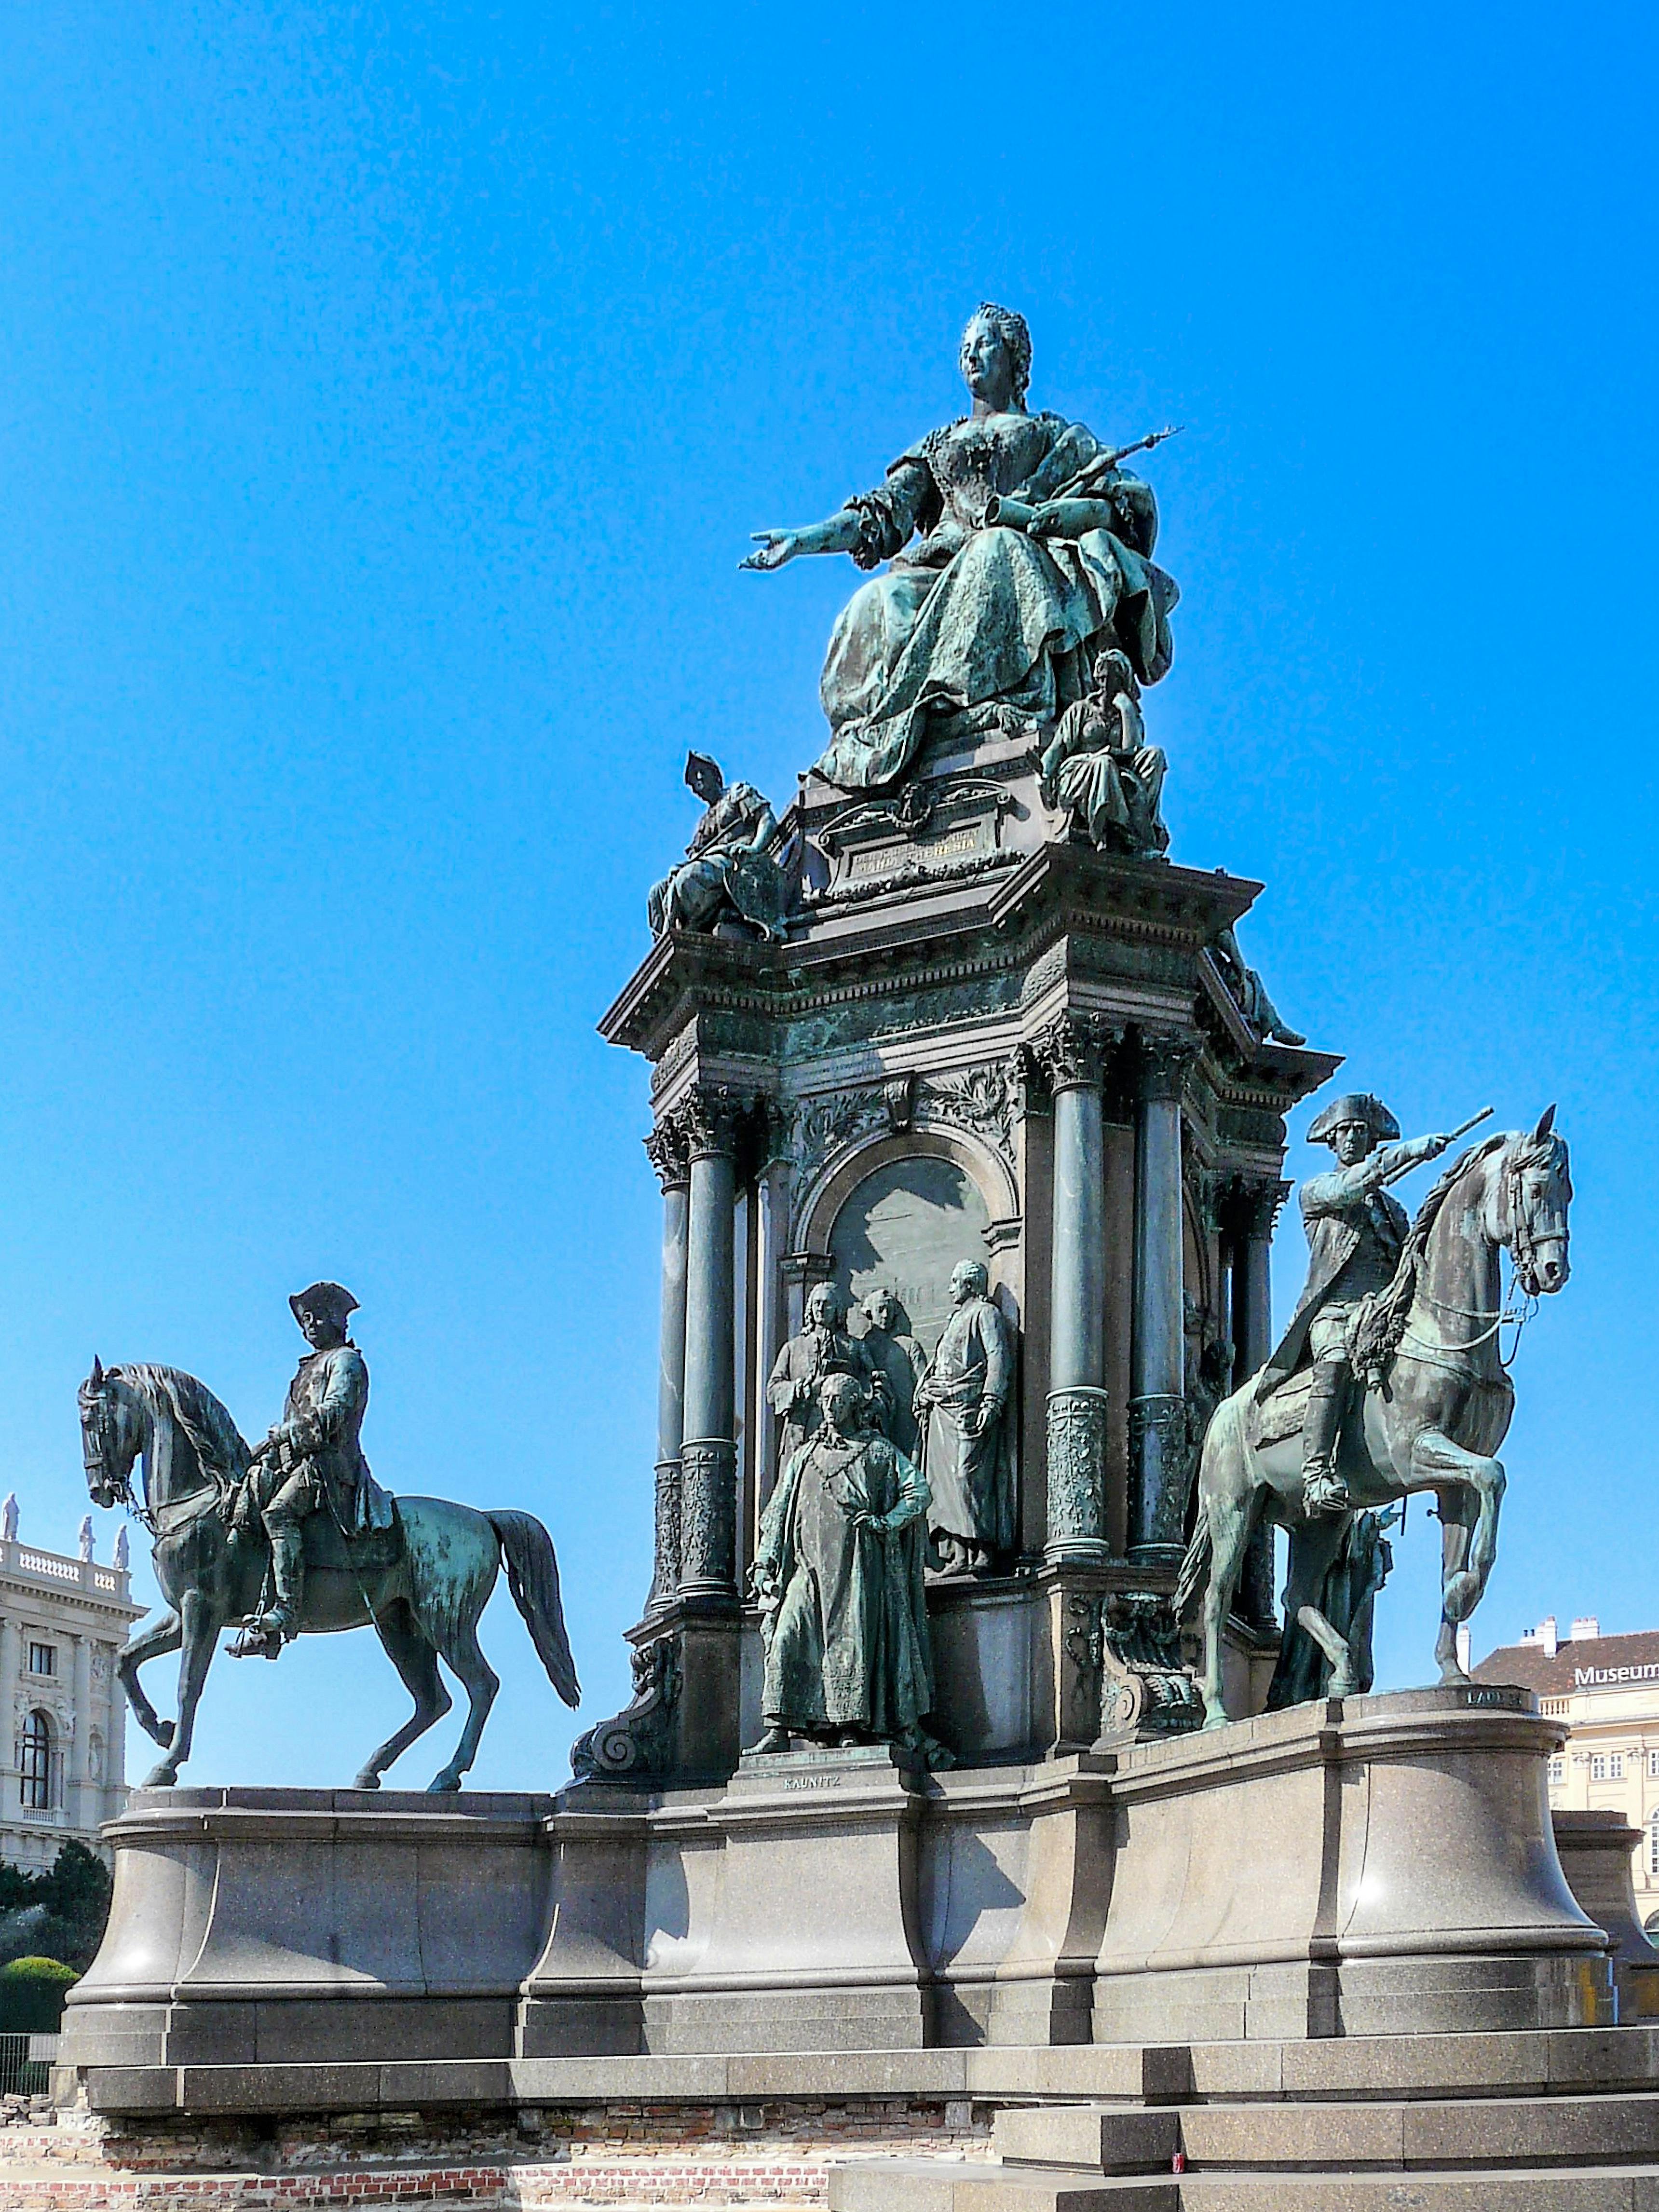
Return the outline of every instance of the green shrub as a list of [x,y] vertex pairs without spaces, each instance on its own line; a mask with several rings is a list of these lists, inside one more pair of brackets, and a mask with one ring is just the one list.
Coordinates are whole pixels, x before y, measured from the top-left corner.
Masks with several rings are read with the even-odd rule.
[[79,1978],[76,1969],[48,1957],[33,1956],[13,1960],[0,1969],[0,2033],[55,2033],[60,2027],[65,1994]]

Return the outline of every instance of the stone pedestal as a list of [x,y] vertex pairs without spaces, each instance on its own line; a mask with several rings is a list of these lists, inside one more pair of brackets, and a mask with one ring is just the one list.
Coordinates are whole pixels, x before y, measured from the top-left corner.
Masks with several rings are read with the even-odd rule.
[[1606,2024],[1612,2017],[1607,1936],[1581,1911],[1563,1876],[1550,1826],[1545,1764],[1565,1735],[1522,1691],[1482,1687],[1413,1692],[1305,1705],[1167,1745],[1138,1745],[1121,1757],[1111,1789],[1120,1822],[1111,1907],[1097,1962],[1093,2021],[1096,2041],[1211,2039],[1486,2031]]
[[1633,1888],[1632,1856],[1644,1836],[1615,1809],[1559,1810],[1552,1814],[1554,1838],[1565,1875],[1578,1905],[1611,1938],[1620,2024],[1659,2019],[1659,1950],[1648,1940],[1640,1922]]
[[642,1985],[646,2047],[664,2053],[919,2048],[928,2042],[927,1965],[915,1929],[917,1849],[925,1781],[884,1748],[745,1756],[726,1794],[708,1807],[699,1850],[720,1853],[718,1882],[699,1941],[678,1949],[659,1936],[648,1954]]
[[885,1748],[746,1757],[730,1783],[655,1791],[594,1779],[547,1799],[260,1790],[141,1792],[115,1825],[116,1895],[106,1943],[65,2014],[66,2066],[152,2069],[171,2101],[185,2072],[402,2060],[487,2061],[906,2051],[939,2047],[1394,2037],[1605,2025],[1613,2016],[1608,1936],[1575,1904],[1554,1849],[1544,1776],[1563,1733],[1520,1690],[1481,1686],[1322,1703],[1181,1740],[929,1775],[903,1769]]

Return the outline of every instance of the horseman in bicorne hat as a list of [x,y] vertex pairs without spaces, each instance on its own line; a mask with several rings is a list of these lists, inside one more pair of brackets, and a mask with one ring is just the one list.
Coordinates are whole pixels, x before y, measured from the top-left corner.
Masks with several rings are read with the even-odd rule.
[[1401,1142],[1399,1122],[1381,1100],[1370,1093],[1340,1096],[1323,1109],[1308,1131],[1308,1142],[1328,1144],[1336,1155],[1336,1169],[1303,1182],[1298,1196],[1311,1254],[1308,1280],[1287,1330],[1257,1379],[1255,1398],[1263,1402],[1303,1364],[1311,1364],[1312,1374],[1303,1432],[1304,1508],[1310,1515],[1336,1515],[1350,1510],[1350,1494],[1337,1466],[1338,1449],[1352,1378],[1348,1345],[1349,1327],[1361,1298],[1388,1287],[1401,1260],[1409,1224],[1407,1213],[1384,1187],[1416,1166],[1441,1156],[1453,1139],[1441,1133]]
[[299,1632],[305,1586],[304,1527],[310,1515],[325,1510],[344,1539],[392,1526],[392,1501],[371,1476],[359,1439],[368,1395],[368,1373],[363,1357],[348,1334],[349,1319],[359,1303],[342,1285],[323,1280],[291,1297],[289,1304],[311,1350],[302,1358],[288,1392],[282,1419],[252,1455],[249,1489],[270,1541],[275,1602],[258,1620],[255,1648],[271,1656]]

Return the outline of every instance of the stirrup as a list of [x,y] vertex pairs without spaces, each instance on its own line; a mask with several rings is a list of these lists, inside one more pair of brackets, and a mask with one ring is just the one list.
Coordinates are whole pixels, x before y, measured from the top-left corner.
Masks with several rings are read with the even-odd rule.
[[262,1616],[255,1614],[242,1622],[228,1649],[229,1656],[237,1658],[258,1656],[274,1661],[279,1657],[282,1647],[282,1635],[267,1628]]

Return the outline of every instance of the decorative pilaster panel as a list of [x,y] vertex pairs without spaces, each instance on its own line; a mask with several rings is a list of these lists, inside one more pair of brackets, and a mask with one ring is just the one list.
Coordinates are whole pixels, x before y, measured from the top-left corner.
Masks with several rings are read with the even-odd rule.
[[1080,1386],[1051,1391],[1047,1400],[1047,1480],[1048,1516],[1044,1557],[1053,1563],[1096,1563],[1109,1554],[1105,1493],[1105,1471],[1109,1395],[1102,1387]]
[[1197,1056],[1200,1040],[1189,1036],[1147,1032],[1139,1040],[1134,1298],[1133,1342],[1133,1395],[1129,1405],[1131,1553],[1152,1564],[1180,1556],[1188,1455],[1184,1399],[1183,1235],[1182,1161],[1182,1100],[1187,1076]]
[[684,1596],[720,1596],[736,1595],[736,1449],[734,1441],[722,1438],[687,1439],[682,1449],[679,1508],[680,1593]]
[[683,1436],[687,1297],[690,1155],[683,1131],[672,1125],[659,1125],[643,1142],[661,1186],[664,1201],[659,1352],[659,1435],[655,1468],[653,1576],[646,1608],[647,1618],[664,1611],[676,1601],[679,1579],[680,1448]]
[[1109,1555],[1105,1504],[1106,1394],[1104,1389],[1104,1139],[1101,1089],[1105,1056],[1120,1033],[1094,1017],[1066,1011],[1056,1017],[1030,1042],[1030,1053],[1053,1097],[1054,1115],[1047,1449],[1048,1480],[1045,1554],[1049,1559],[1098,1564]]
[[1134,1479],[1133,1552],[1179,1554],[1184,1546],[1183,1522],[1191,1462],[1184,1397],[1173,1394],[1137,1395],[1128,1406],[1130,1462]]
[[675,1127],[683,1136],[690,1160],[685,1377],[679,1506],[680,1597],[685,1599],[735,1601],[736,1566],[734,1232],[735,1160],[747,1103],[723,1085],[692,1092],[675,1111]]

